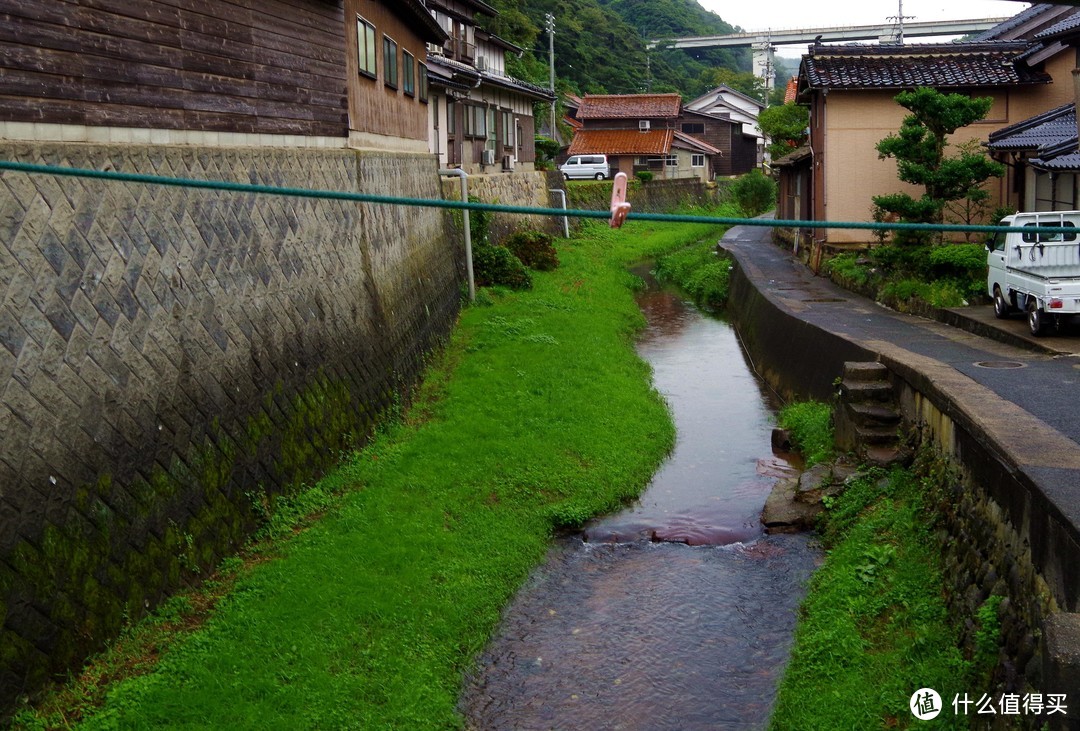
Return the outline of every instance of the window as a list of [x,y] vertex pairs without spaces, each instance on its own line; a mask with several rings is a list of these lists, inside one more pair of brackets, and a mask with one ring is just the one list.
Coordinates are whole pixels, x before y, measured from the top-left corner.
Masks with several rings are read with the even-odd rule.
[[486,110],[483,106],[466,105],[464,119],[464,132],[465,136],[486,138],[487,134],[486,115]]
[[681,132],[688,134],[704,134],[704,123],[684,123],[681,127]]
[[666,167],[678,167],[678,159],[677,155],[668,155],[666,158]]
[[497,110],[493,108],[487,109],[487,121],[485,147],[486,150],[496,151],[497,145],[497,136],[499,120]]
[[402,87],[405,94],[409,96],[414,96],[415,92],[415,63],[414,56],[407,51],[402,50]]
[[515,127],[513,113],[508,111],[502,111],[502,119],[503,135],[502,133],[503,146],[507,148],[513,148],[515,143]]
[[[1022,239],[1025,243],[1046,242],[1075,241],[1078,234],[1072,233],[1059,234],[1057,233],[1039,233],[1023,232]],[[1074,223],[1063,220],[1060,222],[1040,222],[1025,224],[1025,227],[1064,227],[1071,228],[1075,227]]]
[[377,73],[376,58],[375,27],[358,16],[357,21],[358,56],[359,72],[374,79]]
[[384,35],[383,47],[384,61],[384,81],[386,85],[395,88],[398,86],[398,64],[397,43],[389,37]]
[[422,103],[427,103],[429,99],[428,78],[428,69],[425,63],[420,63],[418,66],[418,74],[419,98]]
[[705,167],[705,154],[691,154],[691,167]]
[[456,134],[457,122],[457,103],[452,99],[447,99],[447,129],[448,133],[451,137]]

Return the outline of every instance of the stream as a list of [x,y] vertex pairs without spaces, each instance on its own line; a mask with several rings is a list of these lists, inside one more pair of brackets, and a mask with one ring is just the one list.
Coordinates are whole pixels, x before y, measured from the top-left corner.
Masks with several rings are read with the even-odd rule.
[[560,539],[504,612],[503,621],[467,681],[460,705],[470,729],[624,729],[628,730],[759,729],[766,726],[779,679],[787,660],[798,606],[821,552],[807,535],[764,535],[758,517],[775,479],[797,470],[792,455],[774,454],[769,444],[776,403],[755,376],[731,325],[701,312],[679,295],[644,275],[649,287],[638,298],[648,324],[638,343],[638,352],[653,368],[654,385],[669,404],[677,430],[676,446],[635,505],[587,525],[581,534]]

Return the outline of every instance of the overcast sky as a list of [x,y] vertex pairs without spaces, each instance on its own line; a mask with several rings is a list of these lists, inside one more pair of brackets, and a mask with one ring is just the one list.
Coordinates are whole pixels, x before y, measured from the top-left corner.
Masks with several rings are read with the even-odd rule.
[[[699,0],[702,6],[718,14],[725,22],[748,31],[772,29],[815,28],[848,25],[866,25],[884,22],[900,14],[900,0],[827,0],[820,2],[804,0]],[[1008,0],[902,0],[903,14],[908,19],[904,22],[923,22],[939,20],[1010,17],[1029,7],[1031,3]],[[805,47],[784,47],[778,50],[782,56],[797,56],[805,52]]]

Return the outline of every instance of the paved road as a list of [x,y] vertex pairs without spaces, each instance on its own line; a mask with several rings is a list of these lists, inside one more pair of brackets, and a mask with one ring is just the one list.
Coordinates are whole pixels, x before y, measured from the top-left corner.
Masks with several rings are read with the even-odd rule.
[[862,342],[887,341],[907,350],[943,363],[1017,405],[1076,443],[1076,452],[1080,453],[1080,336],[1075,326],[1066,334],[1052,334],[1036,340],[1028,335],[1026,322],[1019,314],[1005,322],[993,319],[991,306],[961,308],[953,311],[966,327],[1024,345],[1012,345],[932,320],[897,313],[839,287],[823,277],[816,276],[786,250],[772,243],[770,228],[741,226],[731,229],[721,244],[736,254],[744,270],[772,300],[799,317],[822,328]]

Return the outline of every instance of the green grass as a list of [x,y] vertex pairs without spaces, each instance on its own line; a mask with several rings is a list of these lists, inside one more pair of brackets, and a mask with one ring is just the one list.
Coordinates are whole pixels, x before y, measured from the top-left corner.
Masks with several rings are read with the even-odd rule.
[[[729,257],[716,251],[716,240],[708,239],[658,258],[655,273],[659,279],[672,282],[693,298],[698,306],[712,310],[723,309],[728,299],[730,270],[732,263]],[[730,206],[717,215],[732,217],[739,215],[735,209]]]
[[[163,654],[149,673],[146,658],[126,662],[137,674],[122,682],[68,691],[69,706],[21,714],[23,726],[60,727],[92,708],[84,728],[459,728],[462,724],[455,707],[463,675],[496,626],[503,606],[545,553],[553,531],[617,507],[639,494],[674,441],[673,427],[660,396],[651,388],[648,367],[633,353],[632,338],[644,321],[632,298],[633,279],[626,265],[720,234],[716,227],[630,222],[618,232],[590,223],[576,240],[559,246],[560,269],[536,275],[532,292],[486,292],[483,305],[465,309],[450,344],[430,373],[417,405],[320,484],[309,507],[326,515],[274,531],[286,538],[238,571],[209,616],[196,630],[157,642],[146,652]],[[179,600],[167,606],[171,617],[187,609]]]
[[[824,565],[815,573],[800,613],[791,660],[783,678],[770,727],[778,731],[794,729],[968,728],[968,717],[955,715],[950,704],[954,694],[972,691],[970,664],[962,658],[955,628],[949,624],[942,596],[939,557],[920,481],[910,472],[898,470],[886,476],[881,471],[863,475],[829,506],[822,537],[829,550]],[[923,722],[914,718],[907,707],[912,693],[926,686],[940,693],[946,709],[934,721]]]
[[778,416],[779,425],[790,432],[792,442],[804,458],[806,468],[821,462],[829,461],[834,455],[834,438],[831,407],[826,403],[811,401],[793,403],[782,408]]

